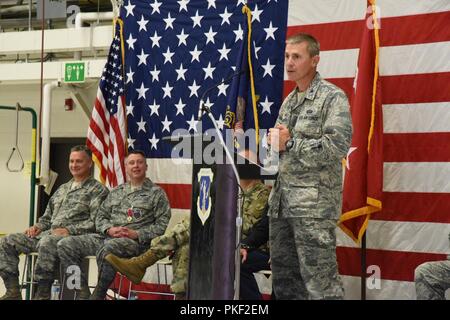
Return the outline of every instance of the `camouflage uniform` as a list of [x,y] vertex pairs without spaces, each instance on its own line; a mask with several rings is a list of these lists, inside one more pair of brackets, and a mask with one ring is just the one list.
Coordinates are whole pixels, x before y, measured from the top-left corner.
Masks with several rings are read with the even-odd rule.
[[244,191],[243,216],[242,234],[242,238],[246,238],[249,233],[251,228],[261,219],[265,209],[267,205],[267,202],[270,191],[269,187],[261,182],[258,182],[247,190]]
[[[416,295],[418,300],[445,300],[445,291],[450,288],[450,256],[448,256],[448,260],[441,261],[427,262],[420,265],[415,269],[415,281]],[[450,233],[449,238],[450,240]]]
[[66,228],[70,235],[79,235],[95,231],[94,223],[95,215],[100,205],[107,195],[108,191],[105,187],[93,178],[89,178],[80,185],[72,187],[73,179],[65,184],[61,185],[50,199],[48,205],[44,214],[35,225],[43,231],[35,238],[31,238],[22,233],[18,233],[12,234],[0,240],[0,275],[2,278],[9,277],[18,277],[19,273],[18,269],[19,257],[19,253],[28,253],[38,251],[38,256],[34,276],[36,281],[52,281],[58,263],[57,248],[57,243],[64,237],[60,236],[51,235],[51,230],[58,228]]
[[[267,206],[270,189],[269,187],[261,182],[258,182],[253,186],[249,189],[244,191],[243,215],[242,234],[242,241],[246,238],[254,225],[261,219],[264,213]],[[268,252],[268,245],[266,244],[259,248],[264,251]]]
[[337,267],[335,227],[341,211],[342,183],[341,159],[345,157],[351,142],[352,128],[348,102],[344,92],[332,84],[323,80],[317,72],[307,91],[301,94],[298,89],[294,89],[283,102],[276,124],[283,124],[288,128],[294,144],[291,150],[280,153],[279,175],[269,199],[271,260],[273,275],[273,288],[278,299],[330,299],[343,297],[343,290]]
[[[116,273],[109,263],[103,263],[106,254],[112,253],[120,257],[131,257],[136,256],[145,251],[152,239],[160,235],[165,231],[171,214],[168,199],[164,191],[150,180],[146,178],[141,188],[134,188],[128,183],[122,184],[111,191],[101,206],[96,217],[96,228],[99,233],[66,238],[58,243],[58,253],[64,270],[71,265],[80,265],[83,258],[89,255],[96,255],[99,272],[99,284],[107,288],[114,278]],[[113,238],[107,235],[107,230],[112,227],[118,227],[123,226],[135,230],[138,234],[138,239],[120,238]],[[127,221],[129,209],[134,213],[131,221]],[[86,282],[84,274],[81,281]]]
[[[164,234],[163,236],[153,239],[150,247],[153,252],[157,254],[159,259],[166,257],[171,251],[175,251],[172,258],[173,264],[173,278],[171,286],[172,292],[176,294],[185,294],[187,287],[187,279],[189,263],[189,239],[190,227],[189,220],[182,220]],[[243,207],[243,227],[242,231],[244,239],[249,231],[256,222],[260,220],[266,206],[269,193],[269,188],[261,182],[259,182],[244,193],[245,197]]]
[[184,294],[187,289],[187,278],[189,263],[189,244],[190,224],[188,219],[184,219],[175,225],[163,235],[152,240],[150,247],[153,253],[156,254],[157,258],[161,259],[165,257],[172,251],[174,252],[172,258],[173,266],[173,277],[171,287],[172,292],[176,294]]

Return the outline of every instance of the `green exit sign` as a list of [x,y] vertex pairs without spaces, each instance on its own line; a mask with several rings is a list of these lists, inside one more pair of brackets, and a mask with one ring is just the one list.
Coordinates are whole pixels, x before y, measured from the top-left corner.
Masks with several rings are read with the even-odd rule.
[[84,82],[85,80],[85,62],[67,62],[64,69],[65,71],[64,82],[69,83],[77,83]]

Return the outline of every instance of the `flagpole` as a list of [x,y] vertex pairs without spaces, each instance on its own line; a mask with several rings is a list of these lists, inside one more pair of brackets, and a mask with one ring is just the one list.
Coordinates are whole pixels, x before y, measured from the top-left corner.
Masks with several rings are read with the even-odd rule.
[[367,271],[366,264],[366,233],[365,231],[362,237],[361,248],[361,300],[366,300],[366,269]]

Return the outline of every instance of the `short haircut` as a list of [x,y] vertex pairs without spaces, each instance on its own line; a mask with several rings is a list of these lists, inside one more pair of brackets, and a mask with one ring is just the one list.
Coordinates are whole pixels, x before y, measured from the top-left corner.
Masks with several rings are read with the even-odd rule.
[[135,150],[129,151],[127,156],[126,157],[127,159],[130,155],[135,154],[143,155],[141,156],[144,158],[146,158],[146,156],[144,152],[144,151],[136,149]]
[[286,44],[296,44],[304,42],[307,42],[308,45],[307,48],[310,57],[313,57],[320,54],[320,43],[312,35],[304,33],[299,33],[294,35],[290,36],[286,39]]
[[85,152],[87,154],[89,158],[92,158],[92,153],[90,149],[85,145],[77,145],[75,146],[70,149],[71,154],[73,152]]

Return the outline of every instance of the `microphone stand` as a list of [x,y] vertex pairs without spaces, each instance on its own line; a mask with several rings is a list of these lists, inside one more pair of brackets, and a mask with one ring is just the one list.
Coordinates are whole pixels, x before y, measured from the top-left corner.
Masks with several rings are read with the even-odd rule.
[[200,110],[205,112],[211,120],[217,134],[219,140],[225,151],[226,157],[230,162],[237,182],[238,190],[237,216],[236,219],[236,238],[235,261],[235,268],[234,291],[234,300],[239,300],[240,286],[240,258],[241,240],[242,218],[243,194],[242,186],[241,188],[240,183],[240,179],[234,160],[229,151],[225,143],[219,128],[215,119],[212,114],[210,108],[204,105],[202,98],[200,101]]

